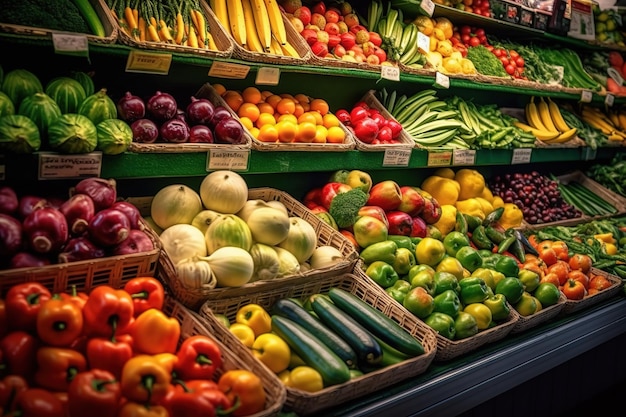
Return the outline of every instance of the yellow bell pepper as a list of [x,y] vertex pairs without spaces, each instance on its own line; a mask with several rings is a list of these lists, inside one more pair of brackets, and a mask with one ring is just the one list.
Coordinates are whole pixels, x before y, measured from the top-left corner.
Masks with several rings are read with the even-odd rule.
[[280,373],[278,376],[285,386],[296,389],[309,392],[316,392],[321,390],[324,388],[322,376],[317,370],[309,366],[298,366],[290,370],[286,370]]
[[456,206],[457,210],[465,214],[474,216],[484,220],[486,216],[480,203],[476,198],[469,198],[469,199],[457,201]]
[[288,344],[280,337],[273,333],[263,333],[256,338],[252,347],[252,352],[254,356],[264,364],[272,371],[277,374],[285,370],[289,365],[291,358],[291,350]]
[[505,203],[503,207],[504,207],[504,211],[501,217],[498,222],[504,229],[512,228],[521,226],[523,218],[523,213],[516,204],[512,203]]
[[434,175],[431,175],[424,180],[420,186],[421,189],[427,192],[435,198],[440,205],[454,205],[458,199],[460,189],[460,185],[455,180]]
[[236,314],[235,322],[245,324],[252,328],[256,337],[264,333],[267,333],[271,331],[271,317],[263,307],[254,303],[250,303],[241,307],[240,307]]
[[457,171],[455,175],[455,179],[460,185],[459,199],[464,200],[481,196],[485,187],[485,180],[483,175],[475,169],[468,168],[464,168]]
[[133,323],[130,332],[133,338],[133,344],[136,351],[142,353],[148,354],[175,353],[176,351],[181,332],[180,324],[176,318],[166,315],[163,311],[153,308],[145,311],[138,316]]
[[612,243],[605,243],[607,242],[603,243],[604,251],[609,255],[613,255],[617,254],[618,250],[616,245]]
[[616,239],[614,237],[612,233],[605,233],[601,234],[595,234],[593,237],[601,242],[607,243],[614,244],[616,243]]
[[481,330],[487,329],[489,327],[492,320],[492,313],[490,309],[484,304],[479,302],[477,303],[472,303],[467,305],[463,310],[473,316],[476,320],[478,329]]
[[444,237],[446,235],[454,229],[456,224],[456,220],[457,208],[453,205],[445,204],[441,206],[442,213],[439,219],[434,225],[441,233]]
[[252,348],[255,338],[255,334],[253,329],[249,326],[245,324],[241,323],[233,323],[229,329],[247,348]]

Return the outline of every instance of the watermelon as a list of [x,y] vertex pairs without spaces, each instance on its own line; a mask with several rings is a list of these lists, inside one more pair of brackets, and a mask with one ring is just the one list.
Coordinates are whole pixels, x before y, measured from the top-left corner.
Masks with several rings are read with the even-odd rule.
[[79,114],[65,114],[60,116],[48,126],[48,141],[51,148],[56,151],[71,154],[88,153],[94,151],[97,145],[97,132],[96,127],[92,121],[87,117]]
[[9,96],[4,93],[5,92],[0,91],[0,116],[9,115],[15,114],[15,107],[12,101]]
[[62,114],[73,113],[78,113],[80,106],[87,96],[83,87],[79,81],[69,77],[57,77],[50,81],[45,88],[45,93],[51,97],[58,105],[62,113]]
[[0,151],[5,151],[18,154],[28,154],[38,150],[41,146],[41,139],[39,130],[36,124],[32,120],[25,116],[17,114],[0,117]]
[[42,139],[47,137],[48,126],[62,114],[60,109],[56,102],[49,96],[45,93],[35,93],[23,99],[18,110],[18,114],[28,117],[36,124],[40,132]]
[[82,86],[85,92],[86,96],[89,96],[95,93],[95,88],[93,80],[90,75],[84,72],[80,71],[74,71],[70,74],[73,79],[78,81]]
[[78,113],[88,118],[96,125],[107,119],[117,119],[117,107],[115,103],[107,94],[107,90],[103,88],[85,99],[79,109]]
[[97,149],[108,155],[114,155],[122,153],[126,151],[132,142],[133,138],[133,133],[131,127],[124,121],[120,119],[108,119],[101,122],[96,126],[97,130]]
[[19,109],[19,106],[24,98],[32,94],[44,92],[44,90],[40,80],[35,74],[25,69],[13,69],[5,74],[0,90],[8,95],[16,108]]

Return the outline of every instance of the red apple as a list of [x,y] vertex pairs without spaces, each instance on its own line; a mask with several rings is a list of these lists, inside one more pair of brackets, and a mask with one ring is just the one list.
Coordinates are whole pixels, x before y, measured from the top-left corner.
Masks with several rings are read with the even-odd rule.
[[402,196],[402,203],[398,206],[398,210],[405,212],[414,217],[420,214],[424,207],[425,203],[424,198],[415,187],[409,186],[402,186],[400,188]]
[[388,228],[389,222],[387,218],[386,212],[379,206],[373,206],[367,205],[360,208],[358,212],[358,216],[368,216],[377,218],[383,222]]
[[329,34],[328,37],[328,42],[327,42],[329,49],[333,49],[337,46],[339,46],[341,39],[339,35],[335,34]]
[[375,120],[369,117],[366,117],[355,122],[352,122],[353,124],[355,135],[361,141],[368,144],[372,143],[377,136],[379,131],[378,125]]
[[330,34],[333,35],[339,35],[340,33],[340,29],[338,23],[331,22],[327,22],[323,29],[324,30]]
[[319,57],[326,57],[329,53],[329,51],[327,43],[320,41],[316,41],[311,45],[311,49],[314,54]]
[[368,200],[366,204],[369,205],[375,205],[380,207],[387,212],[394,210],[396,210],[402,201],[402,195],[399,184],[392,180],[384,180],[373,185],[370,191]]
[[357,219],[353,226],[353,233],[356,241],[361,248],[365,248],[375,243],[387,240],[388,236],[388,230],[383,222],[376,218],[368,216],[362,216]]
[[410,237],[426,237],[428,232],[428,228],[426,222],[421,217],[417,216],[415,216],[414,218],[413,216],[412,228],[411,232]]
[[435,198],[425,198],[425,204],[423,209],[420,215],[424,220],[427,224],[431,225],[436,223],[440,218],[442,214],[442,210],[440,205]]
[[350,14],[345,15],[343,20],[346,24],[348,28],[351,28],[360,24],[359,18],[357,14],[353,13],[348,13]]
[[389,234],[396,235],[410,236],[412,229],[413,218],[407,213],[401,211],[395,210],[387,212],[387,216],[389,223],[388,230]]
[[322,187],[317,187],[312,189],[306,193],[303,199],[303,204],[311,209],[316,206],[321,206],[322,204],[321,195]]
[[301,33],[302,36],[309,45],[313,45],[317,40],[317,33],[315,30],[306,28],[308,29],[304,29]]
[[311,20],[312,13],[310,9],[306,6],[302,6],[294,11],[293,14],[295,17],[301,20],[304,26],[310,24]]
[[339,44],[335,46],[332,51],[335,57],[340,58],[346,54],[346,49],[340,44]]
[[326,11],[326,5],[324,1],[318,1],[313,5],[312,10],[315,14],[316,13],[323,15]]
[[324,15],[326,22],[335,23],[339,22],[340,20],[340,13],[335,9],[327,9]]
[[343,183],[333,182],[329,182],[322,187],[321,194],[321,205],[329,210],[331,202],[337,194],[353,189],[348,185]]
[[317,215],[319,213],[327,213],[328,211],[326,208],[320,205],[316,205],[316,206],[310,208],[310,209],[312,213]]
[[341,44],[346,50],[350,50],[352,47],[356,45],[356,37],[354,33],[350,32],[345,32],[340,35],[341,37]]

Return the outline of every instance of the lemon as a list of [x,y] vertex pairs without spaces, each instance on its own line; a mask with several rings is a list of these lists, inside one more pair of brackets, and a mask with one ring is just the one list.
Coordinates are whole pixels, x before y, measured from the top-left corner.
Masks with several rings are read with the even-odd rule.
[[596,19],[600,22],[606,22],[609,18],[609,16],[607,12],[604,11],[597,15]]
[[607,24],[603,22],[599,22],[598,24],[597,22],[595,29],[596,29],[596,33],[599,34],[605,33],[607,30]]
[[614,31],[617,29],[617,25],[615,21],[611,19],[606,22],[606,30],[610,32]]

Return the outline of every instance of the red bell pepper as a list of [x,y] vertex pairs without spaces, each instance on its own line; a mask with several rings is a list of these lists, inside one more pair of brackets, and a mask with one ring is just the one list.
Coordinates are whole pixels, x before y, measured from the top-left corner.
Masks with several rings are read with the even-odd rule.
[[66,391],[75,375],[88,369],[85,357],[79,352],[70,349],[45,346],[38,349],[36,357],[37,361],[37,368],[34,379],[37,385],[43,388],[58,391]]
[[177,351],[178,361],[175,368],[176,375],[182,380],[196,379],[212,379],[216,370],[221,367],[222,361],[221,352],[218,344],[212,339],[204,335],[195,335],[185,339]]
[[9,328],[13,330],[23,330],[35,333],[37,316],[40,308],[43,303],[51,298],[51,294],[49,290],[41,284],[37,282],[25,282],[27,283],[15,284],[9,290],[5,298],[6,317],[10,317]]
[[105,370],[113,374],[115,378],[120,379],[124,365],[133,355],[132,338],[130,335],[120,335],[109,339],[98,337],[88,339],[86,347],[86,358],[91,369],[97,368]]
[[19,393],[16,399],[16,403],[14,415],[22,417],[65,417],[65,413],[62,402],[58,397],[48,390],[40,388],[29,388]]
[[4,336],[0,341],[0,349],[3,355],[3,359],[6,366],[6,374],[13,374],[22,376],[30,382],[36,371],[36,354],[39,347],[39,341],[32,334],[25,331],[13,331]]
[[82,417],[86,416],[97,417],[109,417],[115,415],[119,406],[119,402],[121,398],[121,390],[120,385],[113,374],[105,370],[99,369],[91,369],[89,371],[78,373],[69,385],[68,390],[68,407],[69,417]]
[[59,294],[61,298],[69,300],[73,302],[78,305],[82,310],[88,298],[88,294],[84,292],[77,291],[76,285],[71,285],[71,292],[64,292]]
[[94,288],[90,293],[88,298],[83,308],[84,324],[85,328],[88,329],[92,337],[101,337],[110,338],[117,334],[123,334],[133,319],[133,301],[129,293],[123,290],[117,290],[112,287],[106,285],[102,285]]
[[0,382],[0,406],[5,412],[13,410],[15,406],[17,395],[21,392],[29,388],[28,383],[24,378],[18,375],[7,375]]
[[83,328],[83,319],[82,308],[74,301],[56,296],[42,303],[37,316],[37,334],[42,341],[48,345],[60,347],[69,347],[82,334]]
[[123,289],[130,294],[133,300],[134,308],[134,316],[137,317],[143,312],[151,308],[162,309],[164,302],[164,289],[162,284],[156,278],[150,277],[137,277],[127,281]]
[[236,409],[226,394],[220,390],[217,384],[210,380],[201,379],[185,381],[176,380],[162,403],[172,416],[184,415],[187,416],[205,416],[228,415]]

